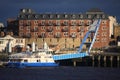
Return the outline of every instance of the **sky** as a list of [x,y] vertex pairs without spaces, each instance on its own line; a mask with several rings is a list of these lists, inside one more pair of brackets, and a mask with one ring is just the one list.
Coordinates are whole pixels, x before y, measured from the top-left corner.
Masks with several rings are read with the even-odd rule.
[[0,22],[4,23],[5,25],[6,23],[8,18],[16,18],[19,13],[20,9],[25,8],[29,8],[33,9],[36,13],[44,13],[49,12],[54,13],[58,12],[59,13],[65,13],[63,12],[70,13],[84,13],[90,9],[93,8],[98,8],[100,9],[107,14],[112,16],[116,16],[118,22],[120,23],[120,0],[0,0]]

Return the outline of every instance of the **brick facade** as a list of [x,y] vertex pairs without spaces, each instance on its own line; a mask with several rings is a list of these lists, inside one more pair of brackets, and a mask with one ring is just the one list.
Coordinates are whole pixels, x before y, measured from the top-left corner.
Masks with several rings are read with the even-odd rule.
[[[101,19],[102,21],[100,25],[100,26],[96,40],[93,47],[96,48],[100,48],[108,46],[109,42],[109,22],[108,15],[107,15],[103,12],[97,9],[92,9],[83,14],[75,13],[76,14],[70,13],[72,14],[65,13],[61,14],[55,13],[51,14],[53,13],[38,14],[33,11],[30,9],[21,9],[19,15],[15,21],[17,22],[17,26],[12,26],[16,29],[15,30],[18,29],[17,33],[13,33],[21,37],[27,38],[26,39],[26,44],[30,44],[34,41],[40,48],[43,43],[43,42],[47,42],[47,44],[53,48],[54,47],[60,47],[60,49],[63,48],[75,48],[80,46],[82,40],[86,33],[89,29],[91,24],[92,24],[95,19]],[[88,41],[92,40],[89,37]],[[8,23],[10,24],[9,21]],[[10,26],[9,28],[11,28]],[[16,31],[12,31],[14,32]]]

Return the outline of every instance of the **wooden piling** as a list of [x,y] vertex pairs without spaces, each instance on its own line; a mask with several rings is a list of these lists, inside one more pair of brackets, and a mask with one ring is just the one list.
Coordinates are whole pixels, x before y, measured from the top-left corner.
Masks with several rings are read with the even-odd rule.
[[94,59],[95,59],[93,54],[92,59],[92,64],[93,68],[95,65]]
[[73,61],[73,66],[76,67],[76,61]]
[[104,56],[104,67],[106,67],[106,56]]
[[119,68],[120,57],[118,55],[117,58],[117,67]]
[[102,66],[101,65],[100,60],[101,60],[101,56],[99,54],[98,59],[98,67]]
[[113,67],[113,56],[110,56],[111,67]]

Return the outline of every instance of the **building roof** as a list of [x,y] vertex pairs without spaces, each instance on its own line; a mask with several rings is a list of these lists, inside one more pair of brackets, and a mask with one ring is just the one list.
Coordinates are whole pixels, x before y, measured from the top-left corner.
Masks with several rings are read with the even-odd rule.
[[5,26],[4,25],[3,23],[0,23],[0,28]]
[[7,35],[4,37],[0,38],[0,39],[5,40],[12,40],[16,39],[10,36],[11,35]]
[[[104,12],[100,11],[102,10],[96,9],[92,9],[87,12],[82,14],[83,13],[41,13],[43,14],[39,13],[41,14],[35,13],[30,9],[25,10],[27,9],[22,9],[22,13],[21,11],[19,15],[18,14],[18,19],[21,20],[35,20],[33,19],[37,20],[38,19],[39,20],[40,19],[44,20],[45,19],[49,20],[47,19],[57,19],[57,20],[61,19],[59,20],[64,19],[68,20],[77,19],[91,19],[95,18],[100,19],[98,18],[102,19],[100,18],[104,19],[108,19],[108,15],[104,14]],[[94,16],[97,14],[99,17]],[[90,17],[87,16],[90,15]],[[104,15],[104,18],[103,16]]]
[[97,8],[93,8],[89,10],[85,13],[88,14],[105,14],[103,11]]
[[104,12],[98,8],[93,8],[87,11],[88,12]]

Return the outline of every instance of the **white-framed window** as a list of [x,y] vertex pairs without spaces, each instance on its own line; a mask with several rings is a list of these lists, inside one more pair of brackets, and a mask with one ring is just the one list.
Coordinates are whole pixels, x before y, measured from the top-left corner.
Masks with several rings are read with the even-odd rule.
[[102,24],[106,24],[106,20],[102,20]]
[[100,18],[100,16],[101,15],[97,14],[97,18]]
[[57,26],[60,26],[60,20],[57,20],[56,23]]
[[35,19],[34,24],[38,24],[38,20],[36,20]]
[[27,30],[30,30],[30,26],[27,26]]
[[41,25],[45,25],[45,20],[42,20],[41,23]]
[[107,38],[102,38],[102,42],[107,42]]
[[72,32],[71,35],[73,37],[77,36],[76,35],[76,32]]
[[63,15],[66,17],[64,18],[68,18],[68,15],[67,14]]
[[24,27],[22,26],[20,26],[20,30],[23,30]]
[[45,26],[42,26],[41,29],[44,30],[45,30]]
[[48,16],[51,18],[53,18],[53,15],[51,14]]
[[76,15],[74,14],[73,13],[72,18],[76,18]]
[[0,45],[3,45],[4,43],[4,41],[0,41]]
[[60,30],[60,26],[56,26],[56,30]]
[[105,18],[105,15],[103,13],[102,18]]
[[23,36],[25,34],[22,32],[21,31],[20,36]]
[[21,39],[16,39],[16,43],[23,43],[23,40]]
[[68,25],[68,21],[66,20],[64,21],[63,22],[64,25]]
[[56,18],[60,18],[60,15],[59,14],[55,15],[58,17]]
[[23,26],[24,23],[23,20],[20,20],[19,25],[22,26]]
[[88,20],[87,23],[87,25],[91,25],[92,24],[91,20]]
[[39,15],[35,14],[37,15],[34,15],[35,18],[39,18]]
[[60,32],[57,32],[56,35],[60,35]]
[[42,18],[45,18],[46,16],[47,15],[42,15]]
[[34,36],[38,36],[38,32],[36,32],[35,31]]
[[90,13],[88,16],[89,20],[91,17]]
[[83,15],[81,13],[80,18],[83,18]]
[[74,30],[76,29],[76,26],[71,26],[71,29]]
[[48,25],[52,25],[53,24],[51,20],[49,20],[48,23]]
[[64,36],[68,36],[68,32],[64,32]]
[[107,30],[107,27],[106,26],[102,26],[102,30]]
[[53,32],[49,32],[49,36],[53,35]]
[[71,23],[71,25],[75,26],[76,25],[76,21],[74,20],[72,20]]
[[84,21],[82,20],[80,20],[79,23],[79,25],[84,25]]
[[27,25],[30,25],[31,23],[31,21],[29,20],[27,20]]
[[79,32],[80,36],[83,37],[84,33],[83,32]]

